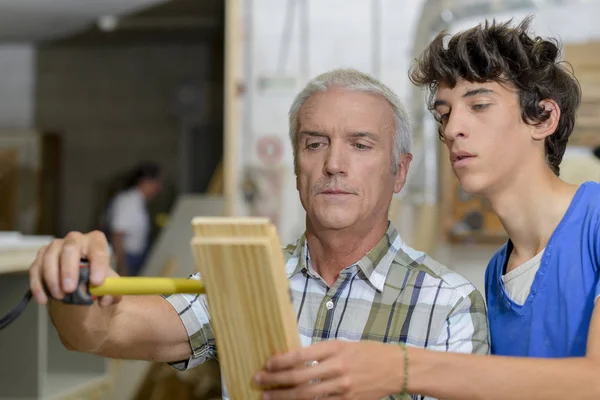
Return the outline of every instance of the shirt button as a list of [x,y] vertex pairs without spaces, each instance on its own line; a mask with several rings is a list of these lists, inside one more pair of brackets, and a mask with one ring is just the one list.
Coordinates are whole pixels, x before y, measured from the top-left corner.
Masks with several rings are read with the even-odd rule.
[[329,300],[326,304],[326,308],[329,310],[333,309],[334,308],[334,304],[333,301]]

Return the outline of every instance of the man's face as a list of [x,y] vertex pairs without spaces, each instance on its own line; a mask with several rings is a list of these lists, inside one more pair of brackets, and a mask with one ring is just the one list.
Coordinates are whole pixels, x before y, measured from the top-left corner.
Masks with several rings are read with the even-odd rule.
[[463,189],[467,192],[486,196],[501,189],[521,174],[527,173],[526,164],[537,160],[533,160],[538,154],[543,158],[543,151],[539,151],[541,143],[532,138],[533,127],[522,120],[517,90],[495,82],[479,83],[469,82],[462,80],[452,89],[444,85],[440,85],[435,102],[435,110],[441,120],[441,128],[443,139],[449,151],[451,165]]
[[142,190],[149,201],[154,198],[160,193],[162,186],[162,179],[158,178],[150,179],[145,180],[142,184]]
[[387,216],[392,194],[399,192],[404,183],[411,155],[403,155],[397,173],[392,175],[392,147],[395,130],[394,114],[391,107],[383,97],[373,94],[335,89],[312,95],[303,106],[299,115],[297,170],[297,185],[302,203],[313,226],[318,229],[338,230],[361,224],[373,224],[374,218]]

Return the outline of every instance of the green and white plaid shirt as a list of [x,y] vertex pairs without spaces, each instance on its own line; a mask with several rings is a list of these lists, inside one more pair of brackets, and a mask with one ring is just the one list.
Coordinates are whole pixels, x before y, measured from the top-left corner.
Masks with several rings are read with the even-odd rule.
[[[489,342],[486,307],[482,296],[470,282],[432,259],[424,253],[412,249],[403,242],[394,226],[390,223],[386,234],[376,246],[357,263],[342,270],[333,286],[329,288],[312,266],[304,234],[296,243],[285,248],[286,269],[290,282],[290,289],[299,327],[301,342],[305,346],[324,340],[335,339],[354,341],[371,340],[387,343],[405,343],[409,346],[441,351],[485,354],[489,353]],[[188,333],[192,350],[190,359],[171,365],[180,370],[189,369],[217,355],[205,295],[171,295],[166,298],[177,310]],[[400,394],[387,399],[401,399]],[[193,274],[191,279],[199,279],[198,274]],[[225,388],[223,398],[228,399]]]

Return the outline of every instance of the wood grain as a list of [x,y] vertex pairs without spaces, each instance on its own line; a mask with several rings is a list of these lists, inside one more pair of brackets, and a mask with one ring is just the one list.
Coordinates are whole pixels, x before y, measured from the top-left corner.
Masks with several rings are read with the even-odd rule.
[[271,356],[301,346],[294,310],[289,295],[289,286],[280,242],[275,229],[267,220],[258,218],[198,218],[193,220],[195,236],[191,243],[197,268],[204,283],[221,370],[230,399],[259,399],[262,391],[253,384],[253,378]]
[[225,237],[234,236],[243,237],[266,236],[276,236],[275,228],[271,225],[268,218],[254,217],[195,217],[192,221],[194,236],[219,237]]
[[242,3],[238,0],[227,0],[225,4],[225,33],[224,98],[224,157],[223,174],[224,194],[226,203],[225,208],[227,217],[236,215],[236,205],[238,190],[239,150],[238,152],[240,118],[240,100],[238,94],[238,85],[243,74],[242,57],[242,44],[245,40],[244,35]]
[[565,59],[573,69],[573,71],[580,84],[582,92],[581,104],[577,113],[576,124],[572,135],[569,141],[569,145],[573,146],[575,145],[593,148],[600,145],[600,41],[590,41],[592,42],[567,44],[564,48]]

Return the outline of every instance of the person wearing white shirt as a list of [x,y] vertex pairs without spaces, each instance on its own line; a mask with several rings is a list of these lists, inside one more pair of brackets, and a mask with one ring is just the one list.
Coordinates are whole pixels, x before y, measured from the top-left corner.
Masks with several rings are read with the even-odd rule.
[[147,202],[158,194],[162,185],[160,166],[154,163],[142,163],[134,169],[127,188],[115,196],[108,209],[107,219],[110,242],[113,247],[117,263],[117,272],[123,276],[134,276],[139,275],[149,248],[151,228],[151,220],[146,206]]

